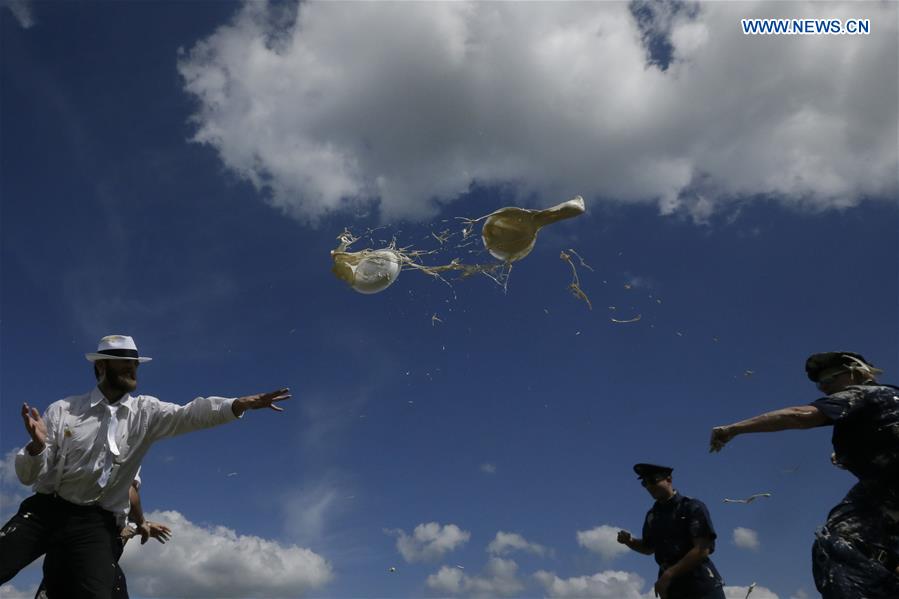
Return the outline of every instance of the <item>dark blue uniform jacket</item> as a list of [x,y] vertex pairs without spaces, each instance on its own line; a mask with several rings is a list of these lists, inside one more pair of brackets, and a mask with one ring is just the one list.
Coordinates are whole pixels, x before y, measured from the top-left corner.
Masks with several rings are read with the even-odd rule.
[[[707,537],[713,540],[711,551],[714,551],[714,540],[717,536],[714,530],[708,510],[702,501],[676,493],[672,498],[664,502],[656,502],[646,515],[642,533],[642,541],[648,547],[654,550],[655,561],[659,564],[659,574],[681,560],[694,545],[693,537]],[[683,599],[700,596],[723,584],[721,577],[710,559],[705,558],[695,569],[672,580],[669,592],[670,599]]]

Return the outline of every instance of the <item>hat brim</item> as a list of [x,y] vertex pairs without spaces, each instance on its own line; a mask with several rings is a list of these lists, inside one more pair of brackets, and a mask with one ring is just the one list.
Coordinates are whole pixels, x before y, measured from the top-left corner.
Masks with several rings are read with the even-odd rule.
[[640,479],[648,477],[664,476],[665,477],[671,476],[673,472],[673,468],[656,464],[640,463],[633,466],[634,471]]
[[137,358],[127,357],[111,356],[107,354],[93,353],[88,353],[84,355],[88,361],[93,362],[101,360],[129,360],[136,361],[140,363],[148,362],[153,359],[149,357],[135,357]]

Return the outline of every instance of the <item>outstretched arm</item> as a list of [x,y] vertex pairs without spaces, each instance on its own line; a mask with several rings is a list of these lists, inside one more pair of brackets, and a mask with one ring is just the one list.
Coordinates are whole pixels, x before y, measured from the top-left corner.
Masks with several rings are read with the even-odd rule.
[[805,429],[825,425],[831,422],[826,415],[813,405],[801,405],[768,412],[755,417],[727,425],[713,428],[710,441],[710,452],[720,451],[729,441],[739,434],[763,432],[774,432],[795,429]]
[[152,416],[148,435],[152,441],[220,425],[241,417],[247,410],[267,408],[277,411],[284,411],[277,403],[288,400],[291,396],[287,387],[275,391],[236,398],[211,397],[199,397],[184,406],[160,401],[152,397],[145,400],[152,406]]

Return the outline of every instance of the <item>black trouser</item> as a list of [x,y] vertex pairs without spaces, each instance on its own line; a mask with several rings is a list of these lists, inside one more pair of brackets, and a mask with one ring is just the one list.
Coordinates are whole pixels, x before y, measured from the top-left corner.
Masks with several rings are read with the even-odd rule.
[[52,495],[36,494],[22,502],[18,512],[0,531],[0,585],[12,579],[20,570],[45,553],[43,570],[48,596],[78,599],[110,599],[112,595],[120,546],[119,533],[113,514],[97,506],[79,506]]
[[[123,572],[118,562],[124,549],[125,541],[120,536],[120,543],[115,558],[117,559],[115,577],[112,595],[112,599],[130,599],[128,593],[127,586],[127,582]],[[47,594],[47,588],[46,581],[42,579],[38,588],[35,594],[35,599],[55,599]]]

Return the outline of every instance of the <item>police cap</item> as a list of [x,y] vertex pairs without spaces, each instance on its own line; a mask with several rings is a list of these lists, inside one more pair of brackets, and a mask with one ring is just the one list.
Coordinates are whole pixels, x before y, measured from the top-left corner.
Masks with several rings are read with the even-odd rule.
[[824,352],[811,355],[806,361],[805,368],[808,378],[816,383],[823,372],[834,369],[844,367],[847,369],[857,369],[860,361],[863,365],[871,366],[863,356],[857,353],[849,352]]
[[638,463],[632,467],[640,479],[650,478],[667,477],[672,474],[674,468],[659,465],[643,463]]

